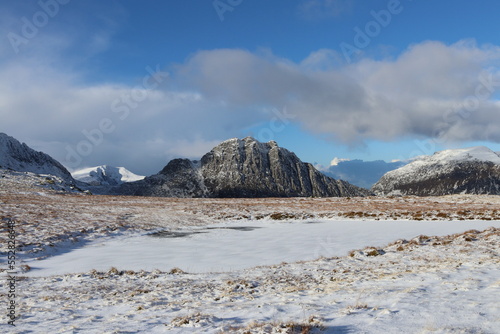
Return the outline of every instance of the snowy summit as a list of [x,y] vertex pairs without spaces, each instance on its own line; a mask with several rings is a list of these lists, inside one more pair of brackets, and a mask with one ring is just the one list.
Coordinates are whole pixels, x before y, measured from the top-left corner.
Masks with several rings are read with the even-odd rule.
[[452,162],[457,161],[489,161],[494,163],[500,166],[500,156],[495,152],[488,148],[484,146],[477,146],[468,148],[460,149],[452,149],[440,151],[435,153],[431,156],[425,156],[421,158],[416,160],[412,163],[406,166],[428,165],[433,164],[443,164]]
[[93,167],[78,170],[72,173],[74,179],[87,183],[93,186],[111,185],[109,186],[118,185],[127,182],[132,182],[141,180],[145,178],[145,176],[136,175],[123,167],[115,167],[104,165],[101,166]]
[[442,195],[463,193],[472,194],[500,194],[500,156],[489,148],[482,146],[470,147],[472,148],[443,150],[435,153],[431,156],[423,156],[402,167],[387,173],[371,188],[376,194],[396,194],[424,196],[429,195]]

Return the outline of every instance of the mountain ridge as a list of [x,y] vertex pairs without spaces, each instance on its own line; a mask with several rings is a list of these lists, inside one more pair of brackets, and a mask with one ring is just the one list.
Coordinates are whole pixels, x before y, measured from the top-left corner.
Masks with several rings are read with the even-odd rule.
[[402,167],[385,174],[370,190],[379,195],[389,195],[394,194],[426,196],[430,195],[467,194],[500,194],[500,156],[495,152],[484,146],[477,146],[468,148],[439,151],[430,156],[421,157]]

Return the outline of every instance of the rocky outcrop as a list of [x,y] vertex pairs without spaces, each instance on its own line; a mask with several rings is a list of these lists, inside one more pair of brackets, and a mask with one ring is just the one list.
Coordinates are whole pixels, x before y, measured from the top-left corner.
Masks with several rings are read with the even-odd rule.
[[124,184],[112,191],[118,194],[152,196],[183,197],[304,197],[313,196],[318,197],[363,196],[370,195],[369,191],[352,185],[344,181],[332,179],[319,172],[310,164],[304,163],[293,153],[278,146],[275,142],[261,143],[250,137],[243,139],[231,139],[221,143],[202,157],[201,161],[192,161],[185,159],[174,159],[158,174],[148,177],[141,181]]
[[166,167],[157,174],[147,177],[140,181],[125,183],[118,187],[110,190],[110,194],[124,195],[143,196],[168,197],[180,197],[184,198],[197,197],[208,197],[208,193],[204,185],[202,177],[200,173],[200,166],[199,162],[186,159],[174,159],[168,163]]
[[433,155],[420,158],[403,167],[387,173],[372,187],[372,191],[379,195],[413,195],[422,196],[458,194],[491,194],[500,195],[500,156],[486,147],[480,146],[465,149],[449,150],[438,152]]

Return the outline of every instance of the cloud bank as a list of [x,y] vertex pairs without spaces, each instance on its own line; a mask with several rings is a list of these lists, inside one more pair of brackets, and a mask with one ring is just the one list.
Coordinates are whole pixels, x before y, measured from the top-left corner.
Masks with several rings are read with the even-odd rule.
[[393,140],[403,136],[446,136],[448,140],[481,140],[500,141],[500,103],[496,98],[500,84],[500,72],[495,68],[500,58],[500,48],[495,46],[478,46],[472,41],[461,41],[452,45],[430,41],[411,46],[396,59],[384,60],[365,59],[357,63],[329,69],[332,57],[338,60],[338,54],[331,50],[323,50],[312,54],[299,65],[284,59],[266,57],[241,50],[216,50],[199,52],[179,68],[179,73],[187,87],[192,87],[211,100],[222,100],[241,106],[256,104],[286,105],[289,111],[296,115],[304,127],[314,132],[328,134],[333,138],[346,142],[354,142],[368,139]]

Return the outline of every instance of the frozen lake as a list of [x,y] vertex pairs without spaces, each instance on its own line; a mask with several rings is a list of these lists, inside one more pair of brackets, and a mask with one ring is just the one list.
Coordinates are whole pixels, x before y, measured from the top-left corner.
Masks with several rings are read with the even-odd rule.
[[79,248],[40,261],[34,260],[26,261],[32,268],[27,276],[45,276],[69,273],[86,272],[92,269],[103,271],[115,267],[121,270],[149,270],[158,269],[164,271],[177,267],[187,272],[194,273],[237,270],[262,265],[268,265],[303,260],[311,260],[320,257],[344,256],[351,250],[371,246],[382,246],[401,238],[410,239],[421,234],[430,235],[444,235],[462,232],[471,229],[481,230],[491,226],[500,227],[500,221],[349,221],[316,220],[297,222],[253,221],[235,222],[171,231],[160,231],[155,234],[130,235],[96,241]]

